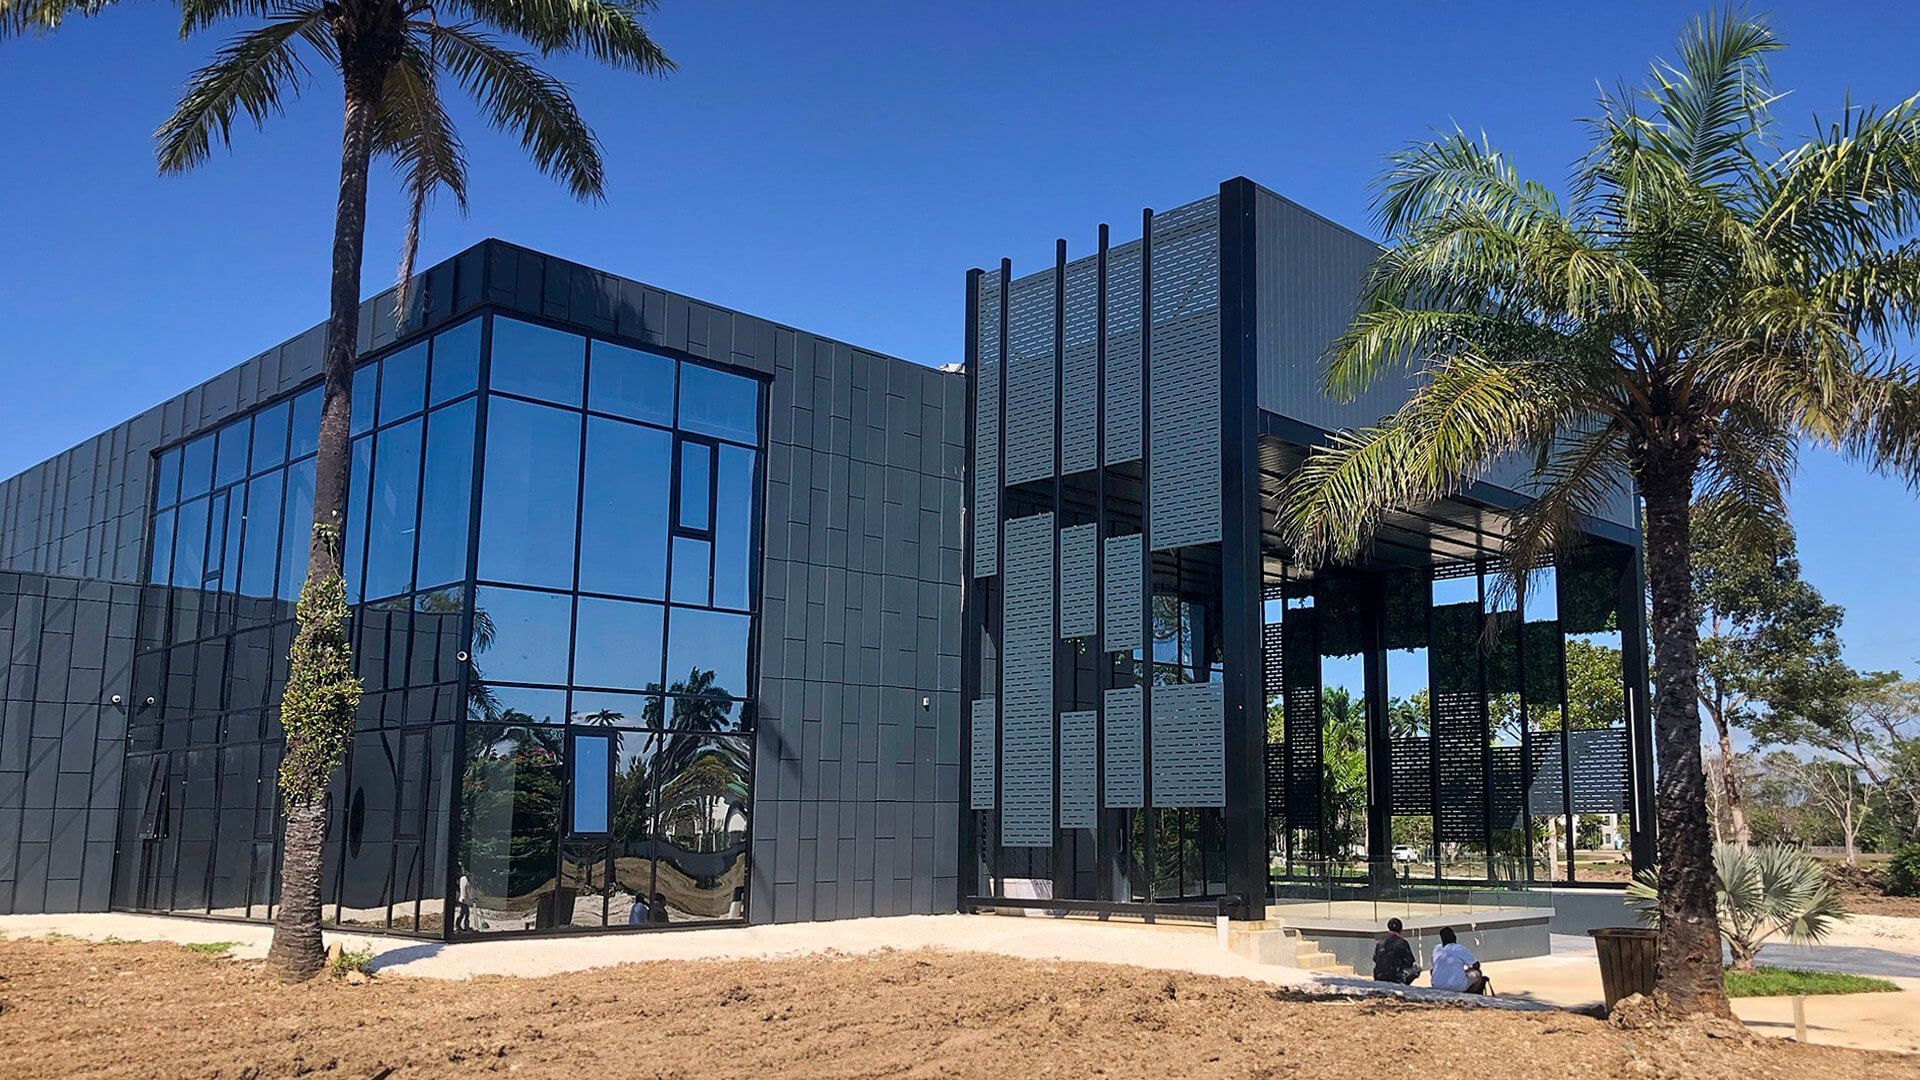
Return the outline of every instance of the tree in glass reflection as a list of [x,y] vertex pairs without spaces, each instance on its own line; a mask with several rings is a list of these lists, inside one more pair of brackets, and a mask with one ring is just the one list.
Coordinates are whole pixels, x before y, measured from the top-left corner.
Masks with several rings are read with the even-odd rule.
[[506,898],[526,896],[551,880],[559,840],[564,788],[560,766],[565,730],[537,723],[523,711],[507,710],[500,717],[509,726],[496,730],[494,738],[475,737],[469,740],[461,788],[463,822],[461,863],[481,895]]

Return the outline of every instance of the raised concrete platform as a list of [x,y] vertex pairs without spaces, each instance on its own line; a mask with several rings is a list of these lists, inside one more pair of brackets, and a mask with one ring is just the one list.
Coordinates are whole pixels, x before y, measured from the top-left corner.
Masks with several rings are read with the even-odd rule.
[[[1410,941],[1424,969],[1442,927],[1452,927],[1462,943],[1483,961],[1511,960],[1550,954],[1550,925],[1555,913],[1551,907],[1494,908],[1462,911],[1438,905],[1357,901],[1299,903],[1269,902],[1264,923],[1243,924],[1273,931],[1276,937],[1297,939],[1294,950],[1330,955],[1339,969],[1370,975],[1373,950],[1391,916],[1402,920],[1402,935]],[[1277,956],[1283,946],[1267,946]]]

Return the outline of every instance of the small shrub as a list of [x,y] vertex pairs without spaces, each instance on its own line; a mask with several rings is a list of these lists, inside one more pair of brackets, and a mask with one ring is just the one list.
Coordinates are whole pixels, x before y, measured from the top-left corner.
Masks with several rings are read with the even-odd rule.
[[232,941],[183,943],[181,947],[189,951],[208,956],[223,957],[241,943]]
[[[1818,860],[1802,849],[1781,845],[1753,847],[1720,842],[1713,847],[1718,923],[1736,971],[1753,971],[1760,946],[1777,934],[1797,944],[1813,943],[1823,939],[1835,923],[1849,914]],[[1658,929],[1658,870],[1643,871],[1628,887],[1628,903],[1646,924]]]
[[1883,872],[1882,891],[1887,896],[1909,897],[1920,896],[1920,840],[1902,846],[1895,853]]
[[376,954],[370,944],[356,948],[347,948],[343,945],[333,963],[333,974],[344,975],[351,973],[368,974]]

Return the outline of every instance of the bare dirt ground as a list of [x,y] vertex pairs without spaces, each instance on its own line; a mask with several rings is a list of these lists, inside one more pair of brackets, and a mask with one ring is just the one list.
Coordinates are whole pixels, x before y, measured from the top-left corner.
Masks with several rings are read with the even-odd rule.
[[1828,872],[1849,911],[1861,914],[1915,918],[1920,916],[1920,897],[1896,897],[1883,895],[1880,869],[1864,865],[1850,868],[1840,864],[1828,864]]
[[1762,1077],[1861,1080],[1920,1075],[1916,1059],[1753,1038],[1724,1028],[1635,1033],[1566,1013],[1502,1011],[1373,1000],[1302,1000],[1296,990],[1231,979],[1104,965],[1021,961],[979,954],[921,951],[754,961],[706,961],[638,964],[537,978],[481,978],[460,982],[380,977],[358,986],[334,978],[283,988],[252,963],[208,958],[169,944],[62,940],[0,940],[0,1075],[14,1080],[71,1075],[253,1079],[318,1073],[345,1078],[456,1076],[510,1072],[521,1077],[638,1076],[1306,1076],[1559,1078],[1571,1075],[1693,1078]]

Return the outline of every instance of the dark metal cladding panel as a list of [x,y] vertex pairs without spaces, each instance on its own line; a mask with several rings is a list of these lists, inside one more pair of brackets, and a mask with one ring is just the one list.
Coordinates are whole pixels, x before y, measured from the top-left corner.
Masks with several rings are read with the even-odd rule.
[[1002,662],[1001,842],[1008,846],[1050,847],[1053,839],[1054,765],[1053,713],[1054,587],[1054,518],[1049,512],[1008,521],[1005,526],[1005,568],[1004,647]]
[[1097,525],[1089,523],[1060,529],[1060,637],[1065,638],[1089,637],[1098,634],[1099,609],[1097,591],[1096,563],[1098,548]]
[[1054,275],[1050,271],[1014,281],[1008,313],[1009,329],[1006,417],[1006,481],[1007,486],[1050,478],[1054,472],[1056,382],[1054,356]]
[[1223,807],[1225,803],[1225,743],[1223,687],[1216,682],[1155,687],[1152,694],[1150,730],[1153,804],[1157,807]]
[[1104,739],[1105,768],[1103,802],[1106,808],[1141,808],[1144,804],[1144,734],[1142,689],[1138,687],[1107,689],[1104,696],[1105,716]]
[[1070,263],[1065,270],[1065,330],[1061,396],[1062,414],[1061,450],[1063,475],[1094,469],[1098,463],[1098,405],[1097,296],[1098,274],[1097,259],[1089,258]]
[[972,476],[974,491],[972,518],[973,542],[973,578],[995,576],[999,560],[999,499],[1001,487],[999,471],[1000,415],[1000,274],[996,271],[982,274],[978,295],[978,370],[974,424],[974,456]]
[[1156,551],[1217,542],[1221,539],[1221,405],[1219,249],[1217,196],[1170,211],[1153,219],[1151,356],[1149,362],[1151,477],[1149,515],[1151,541]]
[[1629,779],[1630,765],[1626,728],[1612,728],[1572,731],[1568,733],[1571,757],[1573,813],[1623,814],[1629,810]]
[[1087,710],[1061,713],[1059,761],[1060,779],[1059,826],[1064,829],[1091,829],[1096,828],[1098,751],[1098,712]]
[[1141,534],[1124,535],[1104,539],[1105,578],[1103,648],[1107,652],[1130,652],[1144,647],[1142,569],[1143,558]]
[[1107,343],[1104,388],[1105,404],[1105,461],[1111,465],[1140,459],[1141,451],[1142,380],[1141,271],[1142,244],[1137,241],[1109,249],[1106,325]]
[[996,699],[991,696],[975,700],[971,705],[970,810],[990,810],[994,808],[996,769]]

